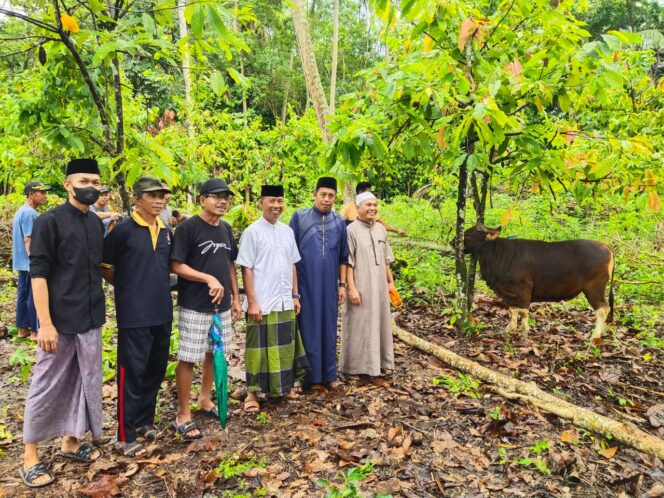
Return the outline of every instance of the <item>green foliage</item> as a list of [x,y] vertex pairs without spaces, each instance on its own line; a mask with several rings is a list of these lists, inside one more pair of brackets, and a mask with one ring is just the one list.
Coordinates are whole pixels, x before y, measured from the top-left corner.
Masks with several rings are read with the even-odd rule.
[[268,426],[269,425],[271,421],[271,417],[268,413],[264,412],[258,412],[255,417],[256,423],[260,428],[264,428]]
[[102,378],[104,383],[114,379],[116,377],[117,369],[117,347],[112,338],[117,335],[117,328],[107,323],[102,330]]
[[441,385],[456,397],[460,395],[464,395],[468,397],[476,399],[481,397],[479,390],[481,383],[480,381],[462,373],[458,373],[458,378],[446,375],[432,378],[432,383],[435,385]]
[[[326,479],[317,479],[317,485],[326,491],[325,498],[357,498],[361,496],[361,490],[356,483],[360,483],[373,473],[375,469],[372,463],[368,462],[359,467],[353,467],[347,472],[339,471],[335,478],[336,482],[332,482]],[[375,495],[376,498],[389,498],[391,495],[380,493]]]
[[493,182],[503,180],[517,190],[527,184],[534,193],[545,192],[557,195],[570,190],[579,200],[599,195],[604,190],[623,192],[628,196],[647,195],[654,210],[657,200],[653,187],[659,180],[655,169],[661,162],[661,122],[656,119],[663,91],[649,79],[648,72],[654,61],[651,51],[639,50],[640,35],[612,31],[597,41],[586,43],[589,34],[570,13],[571,2],[563,2],[554,10],[548,1],[499,3],[480,1],[469,4],[461,2],[389,2],[377,0],[371,3],[386,25],[384,37],[394,56],[363,73],[368,90],[348,96],[331,126],[337,137],[327,156],[328,165],[362,172],[380,163],[380,174],[391,175],[390,162],[394,154],[421,158],[420,167],[428,170],[433,190],[447,190],[448,174],[465,164],[471,177],[474,171],[490,174]]
[[216,469],[217,474],[226,480],[243,475],[246,472],[256,468],[266,468],[267,463],[264,459],[258,460],[251,458],[241,458],[237,455],[224,455]]
[[489,414],[490,418],[495,421],[500,421],[502,417],[501,413],[501,409],[500,406],[496,406]]
[[34,354],[34,348],[30,345],[21,344],[12,354],[9,359],[9,366],[11,367],[18,366],[20,378],[23,383],[27,382],[32,366],[36,361]]

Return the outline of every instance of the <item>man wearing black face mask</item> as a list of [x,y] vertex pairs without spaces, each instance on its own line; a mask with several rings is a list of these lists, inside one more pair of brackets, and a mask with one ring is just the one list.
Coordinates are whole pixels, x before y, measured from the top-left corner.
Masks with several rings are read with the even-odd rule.
[[68,202],[46,212],[35,221],[32,233],[30,257],[30,272],[35,305],[39,322],[37,359],[24,413],[24,457],[19,472],[25,484],[30,487],[41,487],[54,481],[53,475],[39,459],[36,444],[57,437],[62,437],[60,456],[89,464],[101,456],[101,451],[89,443],[80,443],[81,439],[89,429],[94,439],[100,439],[102,428],[102,387],[101,328],[105,320],[104,299],[100,266],[103,252],[103,223],[88,207],[98,199],[101,185],[97,161],[90,159],[76,159],[68,164],[64,186],[68,193]]

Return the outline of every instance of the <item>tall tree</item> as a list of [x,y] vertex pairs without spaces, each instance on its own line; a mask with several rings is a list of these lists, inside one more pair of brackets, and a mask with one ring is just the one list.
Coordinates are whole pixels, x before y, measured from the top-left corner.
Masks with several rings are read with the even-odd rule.
[[180,47],[182,60],[182,72],[184,87],[184,91],[186,110],[185,125],[189,135],[192,139],[194,135],[194,129],[189,113],[193,111],[192,87],[191,76],[191,55],[188,40],[188,29],[185,14],[185,9],[187,5],[186,0],[177,0],[177,12],[179,32],[181,43]]
[[308,92],[312,102],[317,118],[320,130],[325,142],[329,142],[331,137],[327,124],[327,115],[329,111],[328,106],[317,65],[313,49],[307,17],[307,11],[302,0],[292,0],[291,13],[299,52]]
[[[569,190],[582,195],[598,195],[598,188],[623,188],[627,179],[651,185],[654,180],[652,153],[655,149],[651,140],[661,141],[660,136],[645,137],[649,126],[655,126],[653,112],[642,114],[643,124],[628,116],[643,106],[656,106],[647,72],[653,60],[652,54],[633,50],[642,38],[632,33],[609,32],[601,41],[586,43],[589,35],[564,2],[554,8],[548,0],[502,2],[497,4],[491,0],[437,2],[376,0],[371,3],[384,22],[391,58],[364,73],[367,90],[346,99],[330,128],[337,135],[328,157],[329,164],[341,161],[358,170],[365,152],[378,162],[388,161],[391,151],[399,151],[407,157],[431,157],[430,174],[435,183],[454,181],[457,199],[455,242],[458,324],[466,325],[471,304],[474,273],[464,261],[463,248],[467,198],[475,198],[476,220],[481,220],[491,182],[501,178],[516,185],[530,184],[533,191],[549,192],[554,196]],[[611,113],[612,123],[598,126],[598,118],[611,109],[624,109],[626,127],[616,126],[616,113]],[[616,146],[621,144],[633,154],[628,164]],[[607,156],[599,160],[592,149],[606,146]],[[655,206],[657,193],[650,185],[649,197]],[[619,170],[611,169],[617,164],[626,164]]]
[[330,114],[335,114],[336,96],[336,89],[337,73],[338,57],[339,35],[339,4],[340,0],[334,0],[333,19],[332,53],[332,56],[330,82],[330,100],[329,98],[330,106]]

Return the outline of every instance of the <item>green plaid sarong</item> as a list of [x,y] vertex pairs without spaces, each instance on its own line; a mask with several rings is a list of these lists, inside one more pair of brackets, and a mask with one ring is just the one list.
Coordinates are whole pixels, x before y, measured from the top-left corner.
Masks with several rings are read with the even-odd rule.
[[262,392],[274,397],[286,396],[295,385],[300,385],[309,366],[299,330],[297,328],[294,310],[276,311],[264,316],[261,322],[257,322],[246,316],[246,343],[245,364],[247,388],[249,392]]

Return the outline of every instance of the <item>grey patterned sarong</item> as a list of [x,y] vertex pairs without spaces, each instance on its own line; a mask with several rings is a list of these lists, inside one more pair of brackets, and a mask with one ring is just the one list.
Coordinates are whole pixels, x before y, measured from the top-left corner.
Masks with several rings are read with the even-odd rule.
[[24,415],[24,444],[37,443],[57,437],[68,436],[79,438],[83,437],[87,431],[91,431],[93,439],[98,439],[102,432],[102,374],[101,327],[84,333],[71,335],[59,334],[56,353],[46,353],[37,346],[37,360],[32,371],[32,381],[27,397]]

